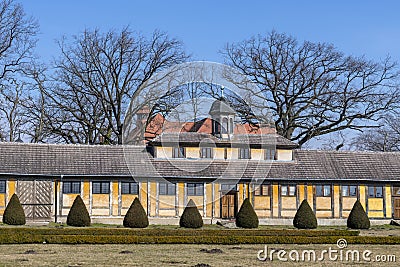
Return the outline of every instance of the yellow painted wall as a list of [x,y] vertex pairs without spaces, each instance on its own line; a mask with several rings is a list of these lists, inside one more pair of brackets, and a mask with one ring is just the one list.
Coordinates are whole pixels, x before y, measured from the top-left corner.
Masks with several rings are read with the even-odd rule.
[[7,182],[8,186],[8,199],[7,204],[8,202],[14,193],[16,193],[16,181],[14,180],[10,180]]
[[178,183],[178,203],[179,217],[182,214],[185,207],[184,198],[185,184],[183,183]]
[[273,183],[271,192],[272,190],[273,204],[272,202],[273,208],[272,206],[273,211],[273,215],[274,217],[278,217],[279,213],[279,188],[277,184],[274,184]]
[[147,182],[140,182],[140,185],[139,190],[140,190],[139,194],[141,203],[147,214],[147,186],[148,186]]
[[198,147],[188,147],[184,148],[186,149],[186,158],[198,158],[196,159],[200,158],[200,148]]
[[109,194],[93,194],[92,197],[92,209],[99,208],[109,208]]
[[383,211],[383,198],[369,198],[368,201],[368,210],[371,211]]
[[277,149],[277,160],[281,160],[288,161],[292,160],[292,150],[281,149]]
[[254,160],[264,160],[264,155],[263,151],[265,150],[261,149],[253,149],[252,147],[251,152],[251,159]]
[[81,197],[84,203],[88,209],[89,211],[90,194],[90,182],[88,181],[84,181],[83,184],[83,192],[81,193]]
[[150,195],[149,199],[150,203],[150,216],[156,216],[156,207],[157,201],[156,197],[157,187],[157,183],[155,182],[150,182]]
[[296,214],[296,210],[281,210],[281,217],[286,218],[294,218],[295,214]]
[[227,159],[238,159],[238,153],[239,149],[237,148],[227,148]]
[[240,183],[239,185],[238,183],[238,204],[240,207],[241,203],[243,203],[244,199],[243,197],[244,195],[244,184]]
[[338,185],[334,185],[333,188],[333,192],[334,212],[334,216],[335,218],[339,218],[340,216],[340,186]]
[[368,217],[371,218],[383,218],[384,216],[383,211],[368,211]]
[[115,216],[118,216],[119,204],[118,202],[119,198],[119,182],[117,181],[112,181],[112,199],[111,197],[112,205],[112,212],[111,214]]
[[359,198],[361,199],[359,199],[362,206],[363,206],[364,210],[366,210],[366,186],[364,185],[359,185]]
[[316,207],[317,211],[320,210],[330,210],[332,209],[331,204],[331,197],[316,197]]
[[159,195],[159,202],[158,206],[159,210],[164,209],[174,209],[175,211],[175,195]]
[[330,211],[321,211],[317,210],[316,213],[316,217],[319,218],[331,218],[332,216],[332,212]]
[[271,204],[270,206],[271,197],[269,196],[254,196],[254,201],[253,206],[256,212],[259,217],[270,217],[271,211]]
[[68,208],[70,208],[72,205],[75,199],[78,194],[63,194],[62,200],[63,200],[62,206]]
[[[139,195],[123,194],[121,196],[121,215],[124,216],[135,198],[136,197]],[[146,209],[146,207],[141,203],[144,208]]]
[[345,211],[351,211],[352,208],[357,199],[356,197],[342,197],[342,210]]
[[290,210],[297,209],[297,200],[295,196],[281,196],[281,206],[282,210]]
[[309,204],[312,210],[314,210],[314,202],[313,187],[312,185],[307,185],[307,201]]
[[221,192],[219,191],[220,189],[220,185],[216,183],[214,185],[215,194],[214,209],[214,217],[220,217],[220,204]]
[[224,159],[224,148],[215,148],[213,149],[214,153],[214,159]]
[[305,198],[305,185],[301,184],[299,184],[298,187],[298,193],[300,202],[304,200]]
[[156,147],[156,152],[157,158],[172,158],[172,147]]
[[201,215],[203,216],[203,206],[204,200],[203,196],[187,196],[187,198],[188,202],[191,198],[194,201]]
[[391,218],[392,216],[392,203],[391,198],[392,200],[391,190],[391,186],[389,185],[385,185],[385,196],[386,204],[386,217]]
[[205,183],[206,189],[206,217],[212,217],[212,184],[210,183],[206,184]]

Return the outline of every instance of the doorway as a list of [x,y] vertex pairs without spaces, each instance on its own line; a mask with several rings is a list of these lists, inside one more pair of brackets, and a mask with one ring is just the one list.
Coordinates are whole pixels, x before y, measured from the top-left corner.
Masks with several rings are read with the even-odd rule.
[[400,219],[400,197],[397,197],[393,199],[394,211],[394,219]]
[[221,203],[220,207],[221,207],[220,213],[220,217],[223,219],[234,219],[237,212],[237,192],[235,191],[231,191],[222,195],[221,199]]

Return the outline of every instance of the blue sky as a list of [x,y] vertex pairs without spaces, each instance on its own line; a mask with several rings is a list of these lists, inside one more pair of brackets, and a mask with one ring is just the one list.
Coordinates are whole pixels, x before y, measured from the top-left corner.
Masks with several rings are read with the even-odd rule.
[[346,54],[360,56],[364,55],[368,58],[378,60],[390,54],[394,60],[400,61],[400,1],[368,1],[309,1],[305,0],[299,1],[220,1],[216,0],[190,1],[165,1],[155,0],[151,1],[107,0],[70,0],[66,1],[44,0],[20,0],[26,13],[36,18],[41,28],[37,52],[44,62],[59,54],[54,40],[59,39],[63,35],[69,36],[80,33],[86,28],[98,28],[105,31],[111,28],[120,29],[127,25],[133,30],[149,35],[157,28],[184,42],[186,50],[193,55],[194,59],[222,62],[222,57],[217,52],[228,42],[241,41],[257,34],[263,34],[274,30],[292,35],[299,40],[331,43]]

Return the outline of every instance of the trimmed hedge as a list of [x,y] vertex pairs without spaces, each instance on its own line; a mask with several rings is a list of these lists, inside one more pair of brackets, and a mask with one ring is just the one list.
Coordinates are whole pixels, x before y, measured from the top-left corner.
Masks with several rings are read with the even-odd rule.
[[317,219],[306,199],[304,199],[300,205],[297,211],[293,220],[293,224],[295,228],[302,229],[313,229],[317,228]]
[[25,225],[26,223],[25,213],[17,195],[13,194],[8,204],[7,205],[3,214],[3,218],[2,219],[3,223],[10,225]]
[[201,228],[203,225],[203,220],[201,215],[196,205],[192,199],[190,199],[182,214],[180,218],[179,224],[181,227],[188,228]]
[[24,235],[14,235],[8,236],[4,235],[0,235],[0,244],[20,244],[39,243],[62,244],[225,244],[229,245],[238,244],[336,244],[337,240],[341,238],[345,238],[349,244],[400,244],[400,236],[387,236],[383,237],[369,236],[321,236],[317,237],[297,236],[210,236],[206,235],[194,236],[127,236],[118,235],[116,236],[108,235],[32,235],[26,234]]
[[145,211],[138,198],[136,197],[132,203],[125,216],[124,215],[123,225],[124,227],[135,228],[144,228],[148,227],[149,223],[147,215]]
[[347,220],[347,227],[348,227],[352,229],[369,229],[370,227],[370,221],[366,213],[359,200],[357,200],[354,204],[352,209]]
[[258,217],[255,211],[248,198],[246,198],[243,202],[238,213],[237,213],[235,222],[237,227],[246,228],[258,228],[259,222]]
[[113,236],[307,236],[312,237],[335,236],[358,236],[360,231],[352,230],[318,230],[274,229],[263,230],[227,229],[187,229],[183,228],[175,229],[140,229],[118,228],[78,228],[74,227],[60,228],[40,228],[18,227],[2,227],[0,230],[0,236],[15,235],[83,235],[104,236],[108,235]]
[[90,221],[90,216],[84,203],[80,195],[77,195],[69,212],[67,218],[67,225],[81,227],[90,226],[91,220]]

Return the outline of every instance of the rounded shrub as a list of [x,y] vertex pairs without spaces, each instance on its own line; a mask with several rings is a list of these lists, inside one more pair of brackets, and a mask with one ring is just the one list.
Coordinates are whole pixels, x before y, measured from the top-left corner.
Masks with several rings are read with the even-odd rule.
[[237,227],[246,228],[258,228],[259,224],[258,216],[257,215],[255,211],[248,198],[246,198],[243,202],[236,216],[236,225]]
[[17,195],[13,194],[10,200],[7,205],[5,210],[3,214],[3,223],[10,225],[24,225],[26,222],[25,214],[22,206]]
[[138,198],[136,197],[132,203],[130,207],[124,217],[123,224],[124,227],[135,228],[144,228],[148,227],[149,223],[147,215],[145,211]]
[[317,228],[317,219],[306,199],[304,199],[298,209],[293,220],[293,224],[295,228],[302,229],[313,229]]
[[347,227],[353,229],[369,229],[370,227],[370,221],[366,213],[359,200],[357,200],[354,204],[352,209],[347,220]]
[[72,226],[82,227],[86,226],[90,226],[91,221],[90,218],[89,214],[83,201],[79,194],[77,195],[69,212],[67,218],[67,225]]
[[182,214],[180,218],[180,222],[179,223],[181,227],[190,228],[199,228],[203,226],[203,220],[201,215],[196,205],[192,199],[190,199]]

